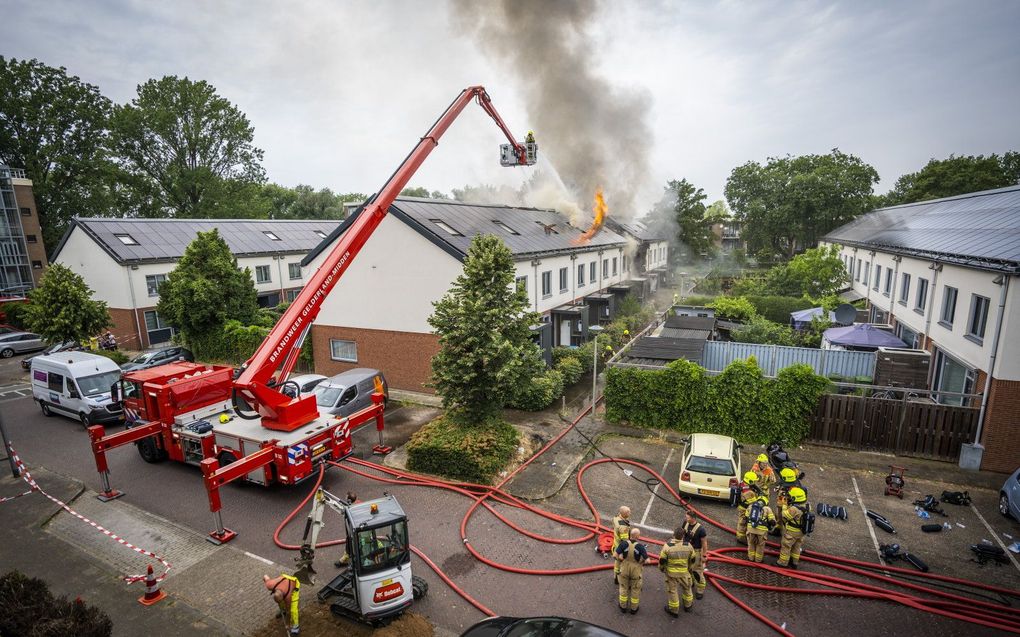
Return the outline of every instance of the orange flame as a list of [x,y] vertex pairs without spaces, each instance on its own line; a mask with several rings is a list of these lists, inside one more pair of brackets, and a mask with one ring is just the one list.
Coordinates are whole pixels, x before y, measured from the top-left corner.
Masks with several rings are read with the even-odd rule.
[[594,237],[601,229],[604,223],[606,215],[608,214],[608,207],[605,201],[602,188],[600,186],[596,191],[594,197],[594,205],[593,209],[594,217],[591,227],[587,230],[578,238],[577,243],[580,244],[585,243]]

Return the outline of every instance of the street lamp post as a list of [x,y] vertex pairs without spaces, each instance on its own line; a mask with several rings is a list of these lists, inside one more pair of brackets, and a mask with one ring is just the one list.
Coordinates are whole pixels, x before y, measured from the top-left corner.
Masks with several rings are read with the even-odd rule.
[[593,325],[589,327],[589,332],[594,333],[593,344],[593,388],[591,408],[591,416],[594,422],[595,415],[597,390],[597,377],[598,341],[597,343],[598,335],[605,329],[599,325]]

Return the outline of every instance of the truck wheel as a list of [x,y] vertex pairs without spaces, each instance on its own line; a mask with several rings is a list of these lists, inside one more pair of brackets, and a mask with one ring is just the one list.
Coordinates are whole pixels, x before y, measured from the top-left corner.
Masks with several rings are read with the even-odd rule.
[[221,468],[231,464],[236,461],[235,456],[231,453],[226,451],[222,451],[217,457],[217,459]]
[[167,458],[166,452],[158,447],[154,438],[150,437],[139,440],[137,444],[140,455],[145,462],[150,463],[159,463]]
[[88,414],[81,412],[79,416],[80,421],[86,430],[91,426],[91,423]]
[[47,403],[40,401],[40,407],[43,414],[47,417],[51,417],[54,415]]

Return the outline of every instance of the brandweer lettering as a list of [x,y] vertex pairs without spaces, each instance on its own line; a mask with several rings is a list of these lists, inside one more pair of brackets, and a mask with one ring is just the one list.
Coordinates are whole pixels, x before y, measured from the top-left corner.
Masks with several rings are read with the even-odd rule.
[[[325,296],[333,281],[338,278],[338,274],[345,265],[349,258],[350,252],[346,251],[305,305],[299,315],[290,326],[285,335],[277,345],[269,358],[269,362],[274,363],[294,336],[299,333],[308,316]],[[314,313],[311,318],[314,319]]]

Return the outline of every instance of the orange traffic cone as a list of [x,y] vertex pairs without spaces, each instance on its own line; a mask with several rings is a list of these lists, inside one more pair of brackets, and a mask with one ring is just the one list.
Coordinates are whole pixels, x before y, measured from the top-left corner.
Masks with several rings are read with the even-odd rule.
[[154,574],[152,565],[149,563],[145,580],[146,591],[144,595],[138,599],[139,603],[148,606],[153,605],[166,597],[166,593],[159,589],[159,583],[156,579]]

